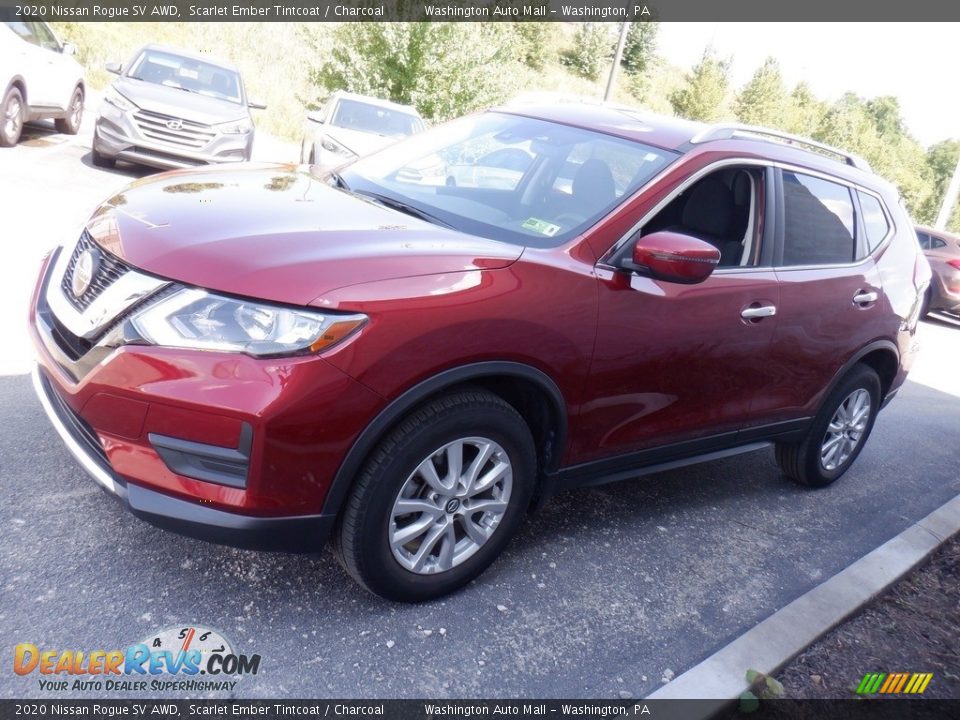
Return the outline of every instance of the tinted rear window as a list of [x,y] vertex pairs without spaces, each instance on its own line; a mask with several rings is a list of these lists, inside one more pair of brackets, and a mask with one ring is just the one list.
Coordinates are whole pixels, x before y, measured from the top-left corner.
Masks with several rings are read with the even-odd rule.
[[803,174],[785,171],[783,175],[783,188],[785,207],[785,233],[783,265],[809,265],[849,263],[853,261],[855,248],[854,235],[854,212],[850,191],[846,186]]

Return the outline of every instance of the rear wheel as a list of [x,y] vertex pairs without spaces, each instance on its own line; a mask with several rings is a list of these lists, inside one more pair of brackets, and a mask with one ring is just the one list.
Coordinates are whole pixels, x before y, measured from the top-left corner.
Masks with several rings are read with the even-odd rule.
[[23,97],[18,87],[11,87],[0,104],[0,146],[11,147],[17,143],[20,137],[24,123],[25,111]]
[[520,415],[499,397],[482,390],[466,390],[436,399],[413,413],[378,446],[360,475],[344,510],[334,538],[337,555],[349,574],[371,592],[391,600],[420,601],[438,597],[458,589],[479,575],[495,560],[519,526],[530,502],[537,470],[533,437]]
[[811,487],[824,487],[832,483],[847,471],[860,453],[873,427],[880,403],[881,385],[877,373],[870,367],[858,364],[828,396],[814,420],[806,436],[800,443],[792,444],[778,443],[775,448],[776,459],[784,474],[798,483]]
[[84,94],[82,88],[78,86],[73,93],[67,113],[65,118],[55,120],[55,126],[58,132],[71,135],[76,135],[79,130],[81,124],[84,104]]

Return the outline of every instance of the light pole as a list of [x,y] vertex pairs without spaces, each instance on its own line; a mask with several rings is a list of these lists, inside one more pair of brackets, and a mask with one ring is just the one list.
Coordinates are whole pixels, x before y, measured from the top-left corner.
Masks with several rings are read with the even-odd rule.
[[939,213],[935,225],[935,229],[940,230],[945,230],[953,209],[956,205],[960,191],[960,157],[958,157],[958,162],[948,187]]
[[604,101],[610,101],[615,83],[616,76],[622,57],[629,28],[631,23],[625,21],[622,25],[616,50],[606,88],[604,96]]

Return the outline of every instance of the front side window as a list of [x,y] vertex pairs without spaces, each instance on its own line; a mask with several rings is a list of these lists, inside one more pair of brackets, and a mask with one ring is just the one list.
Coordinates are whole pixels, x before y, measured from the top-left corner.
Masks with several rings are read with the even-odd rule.
[[37,39],[37,43],[45,49],[56,51],[60,51],[60,45],[50,28],[44,22],[33,22],[34,34]]
[[928,234],[918,231],[917,232],[918,243],[923,250],[930,249],[931,245],[931,238]]
[[876,250],[889,233],[890,226],[886,215],[879,199],[872,195],[858,191],[867,243],[870,252]]
[[239,74],[231,69],[194,59],[156,50],[146,50],[134,61],[127,73],[128,77],[147,82],[174,88],[243,105],[243,93]]
[[849,188],[840,184],[799,173],[784,171],[782,175],[785,212],[785,229],[783,255],[783,265],[794,266],[851,263],[855,257],[854,210]]
[[677,153],[602,133],[541,120],[493,112],[459,119],[415,136],[358,161],[342,171],[340,177],[351,191],[406,205],[464,232],[523,245],[549,248],[576,236],[610,211],[677,157]]

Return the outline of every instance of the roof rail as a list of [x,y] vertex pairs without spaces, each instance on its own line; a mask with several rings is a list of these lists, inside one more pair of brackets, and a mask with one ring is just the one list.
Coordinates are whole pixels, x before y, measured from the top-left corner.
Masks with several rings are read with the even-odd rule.
[[782,143],[801,146],[832,155],[839,158],[848,165],[871,173],[871,168],[866,160],[859,156],[805,137],[794,135],[772,129],[742,124],[717,124],[709,127],[698,133],[690,140],[690,144],[699,144],[719,140],[740,138],[745,139],[761,139],[769,138]]

